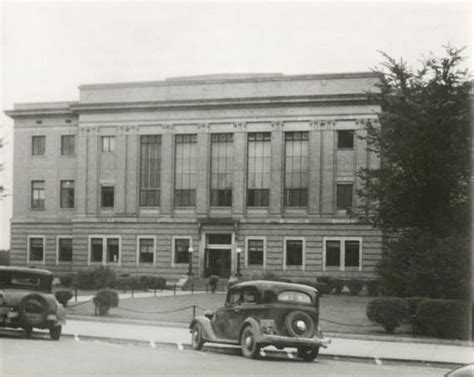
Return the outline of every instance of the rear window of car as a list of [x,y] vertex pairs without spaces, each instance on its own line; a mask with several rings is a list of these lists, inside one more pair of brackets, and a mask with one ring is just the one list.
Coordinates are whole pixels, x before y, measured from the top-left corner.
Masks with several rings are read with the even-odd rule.
[[0,288],[21,289],[28,289],[49,292],[50,288],[51,280],[50,276],[37,275],[29,273],[21,272],[14,272],[9,271],[5,272],[0,272]]
[[289,290],[287,291],[280,292],[277,298],[278,301],[283,302],[288,302],[302,304],[311,304],[312,302],[311,296],[303,292]]

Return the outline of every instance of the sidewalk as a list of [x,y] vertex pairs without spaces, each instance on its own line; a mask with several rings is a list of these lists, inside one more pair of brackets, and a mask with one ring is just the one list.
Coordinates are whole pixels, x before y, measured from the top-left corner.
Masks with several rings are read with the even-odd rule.
[[[189,295],[190,293],[189,291],[175,290],[177,291],[169,290],[164,290],[160,291],[156,291],[156,295],[154,291],[142,292],[144,291],[134,292],[133,297],[131,292],[123,293],[119,293],[119,298],[122,299],[140,298],[157,297],[163,297],[181,295]],[[75,305],[76,303],[80,303],[90,301],[96,295],[77,295],[77,302],[74,298],[70,301],[70,305]],[[192,293],[194,294],[206,293],[204,292],[196,292]]]
[[[467,346],[439,344],[433,344],[410,342],[395,342],[375,340],[366,340],[337,337],[332,337],[332,342],[327,349],[321,348],[320,352],[322,355],[361,358],[370,358],[378,362],[382,360],[415,361],[433,363],[468,364],[474,362],[474,348]],[[188,328],[181,328],[164,326],[102,322],[75,320],[68,320],[63,329],[63,334],[72,335],[78,340],[82,336],[132,340],[149,342],[152,346],[157,343],[175,344],[179,347],[190,344],[190,334]]]

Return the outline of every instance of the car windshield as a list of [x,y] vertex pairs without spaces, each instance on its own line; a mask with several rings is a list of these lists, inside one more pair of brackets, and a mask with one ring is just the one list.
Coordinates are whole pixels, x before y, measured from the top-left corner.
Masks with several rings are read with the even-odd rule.
[[301,304],[311,304],[312,301],[310,296],[307,294],[302,292],[287,290],[289,291],[284,291],[279,294],[277,299],[280,301],[285,302],[289,302]]
[[50,292],[51,286],[51,276],[37,274],[26,272],[6,271],[2,271],[0,274],[0,288],[21,289],[38,290],[36,291]]

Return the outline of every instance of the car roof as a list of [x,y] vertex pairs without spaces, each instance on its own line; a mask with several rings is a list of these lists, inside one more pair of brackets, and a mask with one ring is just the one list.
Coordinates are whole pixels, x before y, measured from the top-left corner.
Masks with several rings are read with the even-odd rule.
[[241,288],[250,286],[255,287],[259,290],[272,290],[281,291],[285,290],[294,289],[308,293],[313,294],[318,293],[317,289],[306,285],[300,284],[276,281],[258,280],[253,281],[249,281],[243,282],[233,285],[231,289],[236,288]]
[[5,272],[19,272],[28,273],[47,276],[52,276],[52,272],[48,271],[49,270],[44,270],[33,268],[22,267],[8,266],[0,266],[0,273]]

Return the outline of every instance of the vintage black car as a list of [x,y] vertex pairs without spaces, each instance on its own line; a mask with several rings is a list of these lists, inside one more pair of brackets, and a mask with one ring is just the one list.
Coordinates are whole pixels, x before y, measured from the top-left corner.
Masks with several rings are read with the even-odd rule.
[[23,328],[26,337],[31,337],[33,328],[48,329],[52,340],[59,340],[62,332],[62,327],[65,323],[65,311],[62,305],[58,303],[54,295],[51,291],[53,276],[51,272],[45,270],[16,267],[0,266],[0,326],[14,328]]
[[243,356],[250,358],[257,358],[260,353],[260,348],[272,345],[280,349],[287,347],[296,347],[298,357],[306,361],[313,361],[318,355],[320,347],[326,347],[330,340],[324,338],[319,326],[319,298],[317,289],[305,285],[268,281],[249,281],[234,285],[228,291],[225,306],[213,312],[209,311],[193,320],[190,325],[192,337],[192,347],[196,350],[201,350],[205,342],[232,344],[241,346]]

